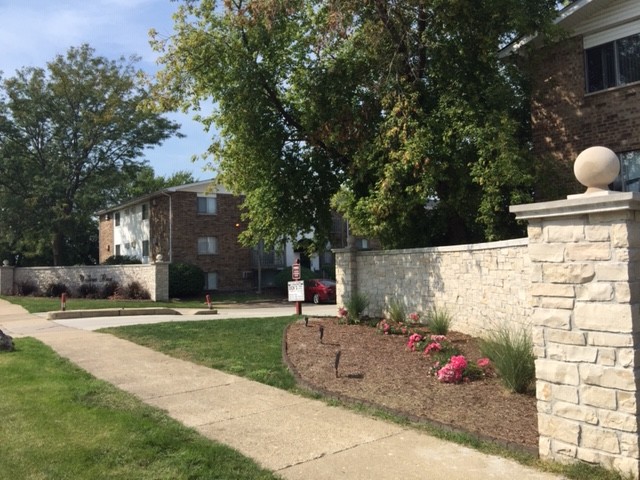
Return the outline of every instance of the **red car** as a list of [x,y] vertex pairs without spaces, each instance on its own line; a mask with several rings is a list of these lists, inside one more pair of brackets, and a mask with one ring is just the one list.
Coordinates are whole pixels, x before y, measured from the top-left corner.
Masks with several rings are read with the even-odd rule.
[[321,279],[305,280],[305,301],[309,302],[312,301],[316,304],[323,303],[336,303],[336,282],[331,280]]

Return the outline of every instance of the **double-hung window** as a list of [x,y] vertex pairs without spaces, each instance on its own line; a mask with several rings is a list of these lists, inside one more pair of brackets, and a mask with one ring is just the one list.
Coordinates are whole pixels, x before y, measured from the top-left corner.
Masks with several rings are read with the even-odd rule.
[[591,47],[585,50],[586,79],[586,89],[588,93],[594,92],[627,84],[640,81],[640,33]]
[[217,198],[214,196],[197,196],[197,214],[204,214],[213,215],[217,213]]
[[198,254],[203,255],[211,255],[218,253],[217,237],[198,237]]

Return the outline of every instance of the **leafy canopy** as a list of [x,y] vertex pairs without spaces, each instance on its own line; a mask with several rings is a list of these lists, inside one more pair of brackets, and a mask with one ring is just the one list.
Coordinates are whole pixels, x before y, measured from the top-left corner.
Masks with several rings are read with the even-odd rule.
[[504,238],[521,233],[507,212],[509,203],[528,201],[532,182],[531,163],[528,152],[526,85],[513,66],[498,59],[498,49],[512,38],[546,28],[555,12],[555,0],[226,0],[185,0],[175,17],[175,35],[163,39],[152,33],[156,50],[163,53],[154,96],[161,109],[198,108],[203,100],[213,99],[214,110],[199,117],[207,126],[216,126],[220,138],[209,149],[218,162],[220,178],[233,191],[247,195],[244,205],[249,227],[242,238],[248,245],[312,232],[321,243],[331,231],[331,206],[346,216],[354,233],[377,237],[389,248]]
[[24,68],[0,84],[0,225],[0,251],[20,260],[58,265],[91,262],[97,258],[97,225],[93,215],[117,198],[122,186],[136,176],[144,164],[139,158],[147,147],[156,145],[177,132],[178,125],[153,112],[139,108],[149,94],[141,81],[140,72],[134,69],[135,59],[114,61],[99,56],[86,44],[58,56],[44,68]]

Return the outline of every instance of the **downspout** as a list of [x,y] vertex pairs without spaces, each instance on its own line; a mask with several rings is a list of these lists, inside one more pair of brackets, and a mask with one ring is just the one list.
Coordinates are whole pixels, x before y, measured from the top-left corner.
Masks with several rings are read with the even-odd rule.
[[173,222],[172,203],[172,196],[168,193],[164,191],[160,192],[169,197],[169,252],[169,263],[172,263],[172,226]]

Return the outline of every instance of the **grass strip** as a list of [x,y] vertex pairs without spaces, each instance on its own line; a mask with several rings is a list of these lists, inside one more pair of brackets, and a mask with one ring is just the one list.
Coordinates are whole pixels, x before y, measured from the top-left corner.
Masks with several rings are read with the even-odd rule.
[[0,439],[0,480],[27,479],[175,479],[272,479],[279,478],[231,448],[211,441],[171,419],[158,410],[145,405],[134,397],[96,379],[57,355],[51,349],[34,339],[15,339],[16,352],[0,353]]
[[244,319],[227,319],[193,322],[173,322],[150,325],[136,325],[103,329],[103,331],[178,358],[240,376],[285,390],[292,390],[296,388],[296,381],[282,361],[282,338],[285,327],[297,318],[294,316],[287,317]]
[[[93,299],[68,297],[66,301],[66,310],[82,310],[116,308],[147,308],[154,307],[207,309],[204,296],[200,298],[195,298],[162,302],[156,302],[149,300],[125,300]],[[26,296],[0,296],[0,298],[22,307],[31,313],[37,313],[53,311],[59,311],[61,307],[61,298]],[[228,304],[246,303],[248,307],[251,302],[270,301],[282,300],[282,296],[249,294],[213,294],[211,303],[216,306]]]

